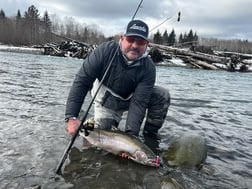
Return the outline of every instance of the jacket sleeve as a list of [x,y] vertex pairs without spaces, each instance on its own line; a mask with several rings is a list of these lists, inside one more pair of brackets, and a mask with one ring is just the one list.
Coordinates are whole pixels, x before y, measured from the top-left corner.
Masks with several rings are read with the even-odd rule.
[[100,62],[101,56],[98,48],[90,54],[87,59],[85,59],[81,67],[76,75],[69,93],[66,105],[65,115],[65,119],[67,119],[70,117],[78,117],[81,108],[84,101],[85,97],[88,92],[92,87],[94,80],[98,77],[101,64]]
[[[89,90],[91,90],[91,89],[96,78],[101,78],[104,72],[104,68],[106,68],[106,65],[110,56],[113,52],[111,49],[112,46],[115,49],[116,44],[111,42],[106,42],[108,43],[104,43],[97,48],[89,55],[87,59],[85,59],[81,67],[76,75],[69,93],[66,105],[65,115],[65,119],[68,119],[70,117],[78,117],[81,108],[84,101],[85,97]],[[110,52],[110,54],[107,53]]]
[[[127,132],[136,136],[138,136],[140,129],[141,125],[143,121],[148,104],[152,93],[155,81],[156,75],[156,70],[152,60],[147,59],[149,61],[147,65],[148,65],[146,72],[141,80],[138,84],[134,92],[134,94],[131,100],[130,104],[127,118],[126,123],[126,132]],[[143,63],[146,64],[148,62]]]

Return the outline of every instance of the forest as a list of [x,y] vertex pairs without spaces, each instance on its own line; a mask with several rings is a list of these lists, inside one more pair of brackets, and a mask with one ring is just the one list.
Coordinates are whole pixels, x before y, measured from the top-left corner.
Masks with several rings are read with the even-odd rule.
[[[65,17],[63,22],[57,15],[50,15],[46,10],[41,17],[37,8],[32,4],[28,9],[22,16],[20,10],[17,10],[16,16],[12,17],[6,17],[4,10],[0,9],[0,42],[4,44],[11,44],[17,46],[30,46],[34,45],[43,44],[62,41],[64,37],[91,44],[98,44],[106,40],[103,34],[97,31],[95,27],[91,26],[86,26],[77,22],[71,17]],[[63,38],[59,38],[56,36],[62,36]]]
[[[4,10],[0,9],[0,43],[5,44],[9,44],[17,46],[25,46],[40,45],[48,43],[58,43],[62,41],[62,39],[71,39],[92,45],[96,45],[111,39],[118,39],[118,36],[111,36],[106,38],[103,33],[96,28],[97,27],[77,22],[73,17],[66,17],[62,20],[55,14],[50,15],[46,10],[41,17],[37,8],[33,4],[22,14],[18,9],[16,16],[11,17],[6,16]],[[209,47],[214,50],[221,51],[229,51],[243,53],[252,54],[252,42],[247,40],[235,39],[230,40],[211,38],[202,38],[197,35],[197,32],[190,29],[188,33],[181,34],[177,35],[174,28],[169,33],[166,29],[163,34],[158,30],[154,33],[151,34],[150,42],[162,45],[178,47],[205,46]]]

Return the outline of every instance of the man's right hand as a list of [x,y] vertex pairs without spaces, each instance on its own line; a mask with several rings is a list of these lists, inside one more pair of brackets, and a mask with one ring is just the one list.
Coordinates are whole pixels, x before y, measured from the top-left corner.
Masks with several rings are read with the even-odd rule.
[[69,134],[74,135],[75,132],[80,124],[80,120],[78,119],[72,119],[70,118],[67,122],[67,129],[69,133]]

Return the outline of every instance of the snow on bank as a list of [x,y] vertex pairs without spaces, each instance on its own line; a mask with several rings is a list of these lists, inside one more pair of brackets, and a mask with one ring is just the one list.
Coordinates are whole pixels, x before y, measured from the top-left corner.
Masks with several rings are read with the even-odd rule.
[[4,45],[0,45],[0,51],[9,52],[25,53],[30,54],[44,54],[44,50],[42,49],[27,47],[20,47],[10,46]]
[[162,62],[156,63],[158,65],[171,66],[186,67],[187,65],[188,64],[184,63],[182,59],[178,58],[171,57],[173,58]]

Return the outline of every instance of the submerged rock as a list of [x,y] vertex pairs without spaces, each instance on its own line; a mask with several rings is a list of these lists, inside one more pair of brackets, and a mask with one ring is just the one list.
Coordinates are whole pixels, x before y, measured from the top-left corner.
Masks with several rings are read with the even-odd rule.
[[41,185],[37,184],[31,186],[27,188],[24,189],[41,189],[42,188]]
[[205,161],[207,157],[207,148],[206,141],[202,136],[195,134],[190,133],[186,133],[172,140],[168,149],[164,151],[163,156],[163,160],[169,164],[167,165],[174,166],[193,168],[196,167],[196,168],[200,168],[201,166]]
[[161,189],[183,189],[183,187],[173,178],[168,178],[164,179],[161,183]]

